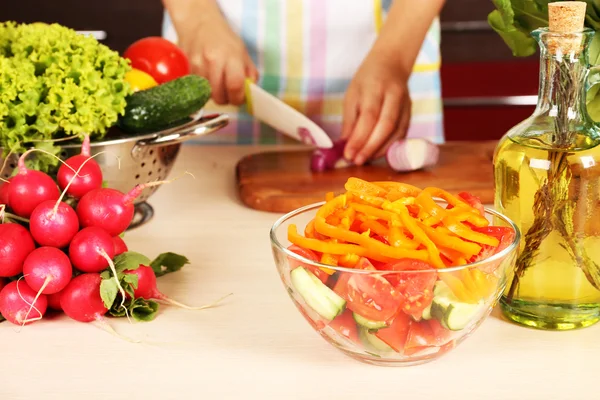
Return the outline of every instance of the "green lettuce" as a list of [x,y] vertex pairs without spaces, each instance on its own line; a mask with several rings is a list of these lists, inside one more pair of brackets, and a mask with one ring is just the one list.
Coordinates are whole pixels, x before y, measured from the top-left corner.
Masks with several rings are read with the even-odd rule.
[[[525,57],[533,55],[539,47],[529,33],[535,29],[548,26],[548,4],[559,0],[491,0],[496,8],[488,16],[488,23],[496,31],[511,50],[515,57]],[[600,67],[600,19],[600,0],[584,0],[587,4],[586,11],[585,26],[596,31],[589,49],[590,65]],[[595,121],[600,122],[600,89],[596,84],[599,80],[596,70],[590,77],[590,86],[587,95],[587,106],[589,114]]]
[[[11,152],[20,153],[33,146],[57,153],[60,142],[52,143],[54,139],[76,136],[86,133],[93,139],[102,138],[124,112],[126,104],[126,97],[133,92],[124,76],[131,68],[128,61],[115,52],[92,37],[82,35],[71,29],[57,24],[19,24],[9,21],[0,23],[0,145],[3,149],[3,156]],[[57,161],[38,152],[36,168],[45,169],[48,164],[55,165]]]

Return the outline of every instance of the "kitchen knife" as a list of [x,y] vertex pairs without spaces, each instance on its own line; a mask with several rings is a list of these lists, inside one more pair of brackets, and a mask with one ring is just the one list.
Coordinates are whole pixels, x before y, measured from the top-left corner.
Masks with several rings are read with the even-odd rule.
[[245,92],[247,109],[249,113],[262,122],[272,127],[278,131],[302,143],[320,148],[329,148],[333,147],[333,142],[326,132],[310,119],[304,115],[258,86],[248,78],[245,83]]

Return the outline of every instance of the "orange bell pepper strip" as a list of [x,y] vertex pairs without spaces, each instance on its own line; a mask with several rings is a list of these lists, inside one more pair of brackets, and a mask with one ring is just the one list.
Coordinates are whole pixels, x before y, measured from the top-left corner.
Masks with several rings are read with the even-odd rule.
[[335,196],[334,192],[327,192],[325,196],[326,203],[327,202],[328,202],[334,199],[335,197]]
[[304,235],[308,238],[313,238],[323,240],[327,239],[326,237],[322,235],[315,231],[314,226],[314,219],[312,219],[306,226],[304,231]]
[[345,188],[348,192],[352,192],[359,195],[376,196],[384,196],[387,194],[388,190],[372,183],[355,177],[350,177],[345,184]]
[[476,232],[472,230],[467,226],[458,221],[456,218],[448,214],[442,221],[445,227],[458,236],[470,241],[496,247],[499,245],[499,240],[493,237],[482,233]]
[[460,207],[456,207],[447,211],[447,214],[455,217],[458,221],[462,222],[466,221],[472,224],[477,227],[484,227],[489,225],[489,221],[483,216],[478,212],[476,213],[469,210],[463,210],[462,211]]
[[433,187],[428,187],[422,190],[429,194],[433,197],[439,197],[443,199],[453,206],[455,207],[458,206],[472,208],[469,204],[457,197],[442,189]]
[[[413,235],[414,240],[419,242],[425,246],[429,255],[429,261],[437,268],[446,268],[440,256],[439,251],[436,246],[423,231],[418,225],[416,220],[412,217],[410,215],[405,205],[397,203],[389,203],[384,205],[384,209],[392,210],[400,215],[401,222],[403,223],[405,228]],[[318,220],[315,218],[315,227],[318,231]],[[418,249],[413,251],[419,251]]]
[[421,189],[415,186],[409,184],[397,182],[387,181],[377,181],[371,183],[382,188],[388,191],[388,196],[385,197],[389,199],[387,200],[393,201],[398,199],[402,197],[416,197],[421,191]]
[[387,227],[381,223],[376,220],[365,219],[362,223],[361,226],[361,230],[363,231],[370,230],[375,233],[385,238],[389,237],[389,231]]
[[393,217],[393,212],[387,211],[374,207],[366,205],[356,203],[352,202],[350,206],[359,212],[368,216],[375,217],[382,220],[391,221]]
[[438,245],[441,254],[443,255],[451,261],[451,265],[454,266],[464,265],[467,264],[467,260],[465,258],[463,254],[455,250],[451,249]]
[[420,219],[427,221],[424,223],[429,226],[434,225],[442,221],[442,220],[446,215],[445,209],[435,202],[429,193],[425,191],[423,191],[416,197],[415,202],[421,207],[421,211],[428,216]]
[[482,248],[478,244],[464,241],[458,237],[445,234],[433,228],[427,226],[422,223],[416,222],[425,233],[437,246],[441,246],[458,252],[470,258],[472,256],[480,252]]
[[357,264],[359,261],[361,257],[355,254],[345,254],[341,256],[340,256],[338,260],[338,265],[343,267],[350,268],[354,268]]
[[[377,240],[355,232],[344,230],[328,224],[325,219],[323,214],[320,209],[315,216],[315,227],[316,231],[326,236],[348,242],[357,244],[371,252],[380,254],[381,256],[395,259],[408,258],[413,258],[425,261],[429,260],[427,251],[397,248],[387,245]],[[357,255],[363,255],[357,252],[356,252]]]
[[[337,266],[338,264],[338,260],[339,256],[327,253],[323,253],[320,262],[323,264],[331,265],[333,266]],[[322,270],[329,275],[331,275],[336,272],[335,271],[335,270],[327,268],[321,268],[321,270]]]
[[290,224],[288,227],[288,240],[292,243],[300,247],[323,253],[335,254],[336,255],[355,254],[359,256],[366,257],[379,261],[387,263],[393,261],[393,259],[371,249],[354,244],[327,242],[316,239],[307,238],[298,234],[296,225]]
[[388,240],[391,246],[395,247],[413,249],[417,249],[420,244],[413,240],[408,238],[404,233],[401,227],[401,223],[399,217],[394,214],[392,220],[390,221],[389,236]]

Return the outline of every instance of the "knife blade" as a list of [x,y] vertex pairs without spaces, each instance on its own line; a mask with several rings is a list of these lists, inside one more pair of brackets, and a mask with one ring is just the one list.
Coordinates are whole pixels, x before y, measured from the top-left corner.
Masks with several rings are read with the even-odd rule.
[[326,132],[310,119],[295,109],[269,93],[256,84],[250,79],[246,79],[245,84],[246,105],[248,112],[260,121],[272,127],[283,134],[305,144],[319,148],[333,148],[333,142]]

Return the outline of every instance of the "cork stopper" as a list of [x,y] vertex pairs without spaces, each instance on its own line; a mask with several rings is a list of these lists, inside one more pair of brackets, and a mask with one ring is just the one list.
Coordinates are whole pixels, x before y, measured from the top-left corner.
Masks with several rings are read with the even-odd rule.
[[555,52],[559,51],[563,53],[568,53],[573,52],[577,53],[581,50],[582,42],[582,36],[577,34],[583,30],[587,4],[583,1],[562,1],[558,2],[548,3],[549,31],[562,34],[568,34],[563,38],[553,38],[549,43],[549,47],[551,51]]

